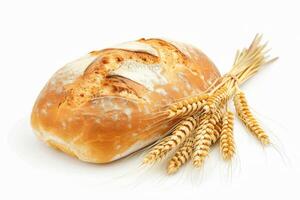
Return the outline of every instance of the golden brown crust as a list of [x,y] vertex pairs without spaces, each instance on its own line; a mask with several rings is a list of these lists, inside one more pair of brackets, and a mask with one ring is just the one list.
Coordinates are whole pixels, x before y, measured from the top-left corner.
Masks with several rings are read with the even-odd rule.
[[154,126],[158,119],[151,118],[151,113],[155,112],[161,107],[184,97],[201,93],[220,75],[212,62],[200,51],[187,45],[178,45],[159,39],[141,39],[134,43],[136,51],[131,48],[113,48],[92,52],[84,58],[69,64],[57,72],[50,80],[40,94],[33,108],[31,119],[32,126],[39,137],[50,145],[87,162],[104,163],[112,161],[127,155],[149,144],[164,134],[175,122],[171,122],[162,126]]

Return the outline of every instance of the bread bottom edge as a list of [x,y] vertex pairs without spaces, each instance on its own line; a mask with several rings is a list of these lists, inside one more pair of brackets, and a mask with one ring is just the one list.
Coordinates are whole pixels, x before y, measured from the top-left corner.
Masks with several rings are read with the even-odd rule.
[[79,147],[63,140],[63,139],[47,131],[35,129],[33,129],[33,130],[35,134],[40,140],[44,142],[49,146],[55,149],[65,153],[82,161],[85,162],[97,164],[104,164],[112,162],[118,160],[146,147],[151,144],[158,140],[161,136],[160,137],[156,137],[146,141],[140,142],[138,142],[134,144],[124,152],[120,154],[115,155],[112,159],[108,160],[101,160],[100,158],[96,158],[89,156],[86,155],[84,147]]

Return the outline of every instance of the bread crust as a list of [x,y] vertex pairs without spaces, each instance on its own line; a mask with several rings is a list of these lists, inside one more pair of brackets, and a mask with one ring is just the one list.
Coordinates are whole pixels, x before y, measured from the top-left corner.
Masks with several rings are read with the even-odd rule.
[[31,117],[31,124],[37,136],[49,145],[87,162],[98,163],[106,163],[121,158],[150,144],[166,133],[176,122],[172,121],[166,124],[159,124],[158,119],[153,116],[160,108],[186,96],[199,94],[206,90],[220,75],[217,69],[207,56],[197,49],[189,45],[175,43],[159,39],[141,39],[134,42],[112,48],[91,52],[86,56],[68,64],[55,73],[41,92],[34,105]]

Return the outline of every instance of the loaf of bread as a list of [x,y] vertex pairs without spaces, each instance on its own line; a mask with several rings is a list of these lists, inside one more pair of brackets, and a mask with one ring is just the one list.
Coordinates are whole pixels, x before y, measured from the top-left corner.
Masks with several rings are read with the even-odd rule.
[[192,46],[159,39],[141,39],[137,41],[124,43],[104,50],[94,51],[83,57],[67,64],[53,75],[41,92],[34,105],[31,117],[31,124],[37,136],[49,145],[77,158],[83,161],[95,163],[107,163],[123,157],[152,143],[165,134],[174,125],[174,121],[160,124],[156,121],[155,114],[163,107],[177,100],[188,96],[200,94],[208,88],[220,75],[213,63],[200,51]]

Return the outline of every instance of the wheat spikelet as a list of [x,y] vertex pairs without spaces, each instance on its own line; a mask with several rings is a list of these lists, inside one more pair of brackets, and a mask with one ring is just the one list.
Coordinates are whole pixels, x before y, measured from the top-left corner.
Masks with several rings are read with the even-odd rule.
[[180,122],[172,133],[168,137],[164,139],[160,142],[148,153],[144,159],[144,163],[148,163],[150,164],[155,162],[159,160],[165,156],[166,154],[180,145],[190,136],[196,127],[198,119],[198,116],[191,116]]
[[167,169],[168,174],[172,174],[178,171],[179,168],[187,162],[190,158],[193,151],[193,138],[191,135],[182,145],[177,151],[174,156],[173,156],[169,162]]
[[220,147],[222,155],[225,160],[230,160],[233,156],[235,152],[235,146],[233,134],[234,116],[234,115],[232,112],[228,111],[226,113],[225,111],[222,121],[222,127],[220,139]]
[[168,114],[169,112],[168,118],[179,117],[189,116],[194,114],[198,112],[202,109],[205,102],[208,97],[208,94],[202,94],[202,95],[191,97],[188,98],[183,100],[176,103],[171,104],[168,109]]
[[192,156],[193,164],[196,167],[200,167],[204,161],[209,152],[210,148],[210,147],[213,143],[217,141],[219,134],[215,129],[216,124],[220,121],[220,112],[216,112],[214,113],[207,113],[206,112],[205,117],[202,121],[201,125],[195,130],[193,148],[193,152]]
[[216,136],[220,135],[222,130],[222,121],[218,121],[220,122],[216,123],[215,128],[214,126],[215,134]]
[[217,126],[220,121],[221,123],[221,121],[223,114],[221,110],[221,106],[220,108],[214,110],[214,111],[211,115],[210,121],[211,119],[211,122],[215,125],[213,126]]
[[250,110],[244,93],[242,91],[238,91],[234,97],[234,104],[239,117],[241,120],[250,131],[250,132],[258,138],[262,144],[266,145],[270,143],[269,137],[268,136],[261,127],[258,122],[253,115]]
[[222,123],[219,121],[214,127],[214,131],[212,137],[212,142],[213,144],[216,143],[219,138],[220,138],[221,134],[222,127]]

